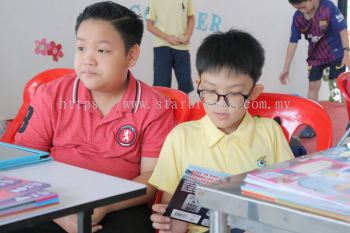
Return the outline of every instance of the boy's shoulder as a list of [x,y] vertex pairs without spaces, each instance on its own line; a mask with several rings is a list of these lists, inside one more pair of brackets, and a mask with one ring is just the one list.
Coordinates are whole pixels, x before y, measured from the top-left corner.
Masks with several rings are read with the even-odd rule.
[[138,79],[136,79],[137,83],[140,85],[141,91],[141,98],[144,99],[154,99],[165,100],[166,98],[163,94],[158,91],[153,87]]
[[73,91],[74,83],[76,82],[77,76],[74,72],[70,74],[64,75],[63,76],[56,79],[40,85],[36,91],[41,90],[38,92],[45,92],[50,95],[61,95],[61,96],[65,93],[69,93],[70,95]]
[[136,79],[136,93],[140,95],[140,98],[134,98],[140,100],[138,104],[138,111],[143,114],[143,113],[149,116],[153,116],[152,119],[155,118],[161,117],[169,112],[173,112],[172,105],[172,100],[160,92],[155,89],[154,87],[150,86],[142,81]]

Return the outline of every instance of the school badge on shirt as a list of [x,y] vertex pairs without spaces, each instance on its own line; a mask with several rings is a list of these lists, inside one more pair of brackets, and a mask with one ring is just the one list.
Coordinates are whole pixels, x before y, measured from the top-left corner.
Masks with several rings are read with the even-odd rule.
[[328,21],[326,20],[320,20],[319,25],[320,29],[324,29],[328,27]]
[[257,160],[257,165],[259,168],[264,167],[267,165],[266,158],[266,156],[264,156],[260,158]]
[[137,138],[137,133],[136,128],[130,125],[125,125],[121,127],[117,130],[116,137],[117,141],[121,146],[128,147],[134,144]]

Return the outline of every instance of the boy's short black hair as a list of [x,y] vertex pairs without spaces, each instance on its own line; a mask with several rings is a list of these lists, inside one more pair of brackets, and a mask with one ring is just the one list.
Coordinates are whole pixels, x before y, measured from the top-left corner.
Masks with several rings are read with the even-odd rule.
[[290,4],[295,5],[299,4],[303,2],[306,2],[308,0],[288,0]]
[[205,38],[198,50],[196,58],[196,67],[200,77],[202,73],[216,71],[223,69],[240,74],[248,74],[253,80],[254,84],[257,82],[261,75],[265,59],[264,54],[264,50],[259,42],[251,35],[245,32],[237,30],[228,30],[230,31],[214,33]]
[[78,30],[80,25],[83,21],[90,19],[97,20],[102,20],[107,21],[113,25],[118,33],[121,35],[123,41],[126,48],[127,53],[131,47],[136,44],[140,45],[141,43],[144,28],[142,19],[135,13],[131,10],[123,6],[116,3],[109,1],[105,2],[101,2],[95,3],[86,7],[79,15],[76,21],[75,32],[76,34]]

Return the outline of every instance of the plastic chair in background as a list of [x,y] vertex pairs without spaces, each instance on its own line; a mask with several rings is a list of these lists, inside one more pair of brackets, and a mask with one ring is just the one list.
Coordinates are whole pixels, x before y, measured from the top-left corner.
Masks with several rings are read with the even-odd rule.
[[[317,148],[315,149],[318,151],[327,149],[331,147],[332,143],[333,132],[331,120],[328,114],[321,105],[311,100],[304,98],[285,94],[273,93],[262,93],[257,99],[251,102],[248,110],[251,115],[275,119],[280,124],[285,135],[288,141],[290,141],[293,134],[299,125],[308,125],[312,127],[316,133]],[[200,102],[195,104],[198,108],[192,108],[190,116],[190,120],[195,120],[199,119],[205,115],[202,102]]]
[[349,122],[350,122],[350,72],[345,72],[341,74],[340,74],[337,79],[337,84],[340,91],[345,101],[347,109]]
[[[153,88],[167,97],[175,103],[174,108],[173,106],[175,117],[176,123],[178,124],[189,120],[190,112],[191,114],[190,103],[191,105],[188,95],[181,91],[174,89],[166,87],[158,86],[154,86]],[[153,204],[157,204],[161,203],[163,192],[162,192],[158,190]],[[160,231],[156,230],[157,233]]]
[[167,106],[174,109],[175,119],[177,124],[187,121],[189,117],[191,111],[190,108],[190,101],[188,95],[183,92],[182,91],[166,87],[158,86],[154,86],[153,88],[167,97],[174,102],[171,106]]
[[26,85],[23,92],[23,102],[18,111],[14,119],[8,125],[4,134],[0,140],[1,141],[9,143],[14,143],[14,137],[21,125],[27,113],[28,108],[33,95],[37,89],[39,85],[46,83],[61,77],[67,74],[74,72],[74,69],[64,68],[56,68],[54,69],[50,69],[38,74],[31,79]]

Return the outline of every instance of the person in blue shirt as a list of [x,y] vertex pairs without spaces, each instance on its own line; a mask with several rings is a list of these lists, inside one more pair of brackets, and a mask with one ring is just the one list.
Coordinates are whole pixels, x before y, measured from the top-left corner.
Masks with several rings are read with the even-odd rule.
[[[308,67],[308,77],[309,81],[308,98],[318,102],[318,94],[321,84],[321,80],[324,69],[329,67],[329,80],[334,84],[339,74],[345,71],[346,67],[350,67],[349,52],[349,42],[348,38],[347,25],[343,15],[331,0],[288,0],[291,5],[298,10],[293,15],[291,30],[291,35],[286,55],[284,66],[279,77],[281,83],[286,85],[289,81],[289,70],[300,38],[302,33],[309,44],[307,61]],[[316,135],[310,127],[307,127],[301,132],[301,137],[312,137]]]

